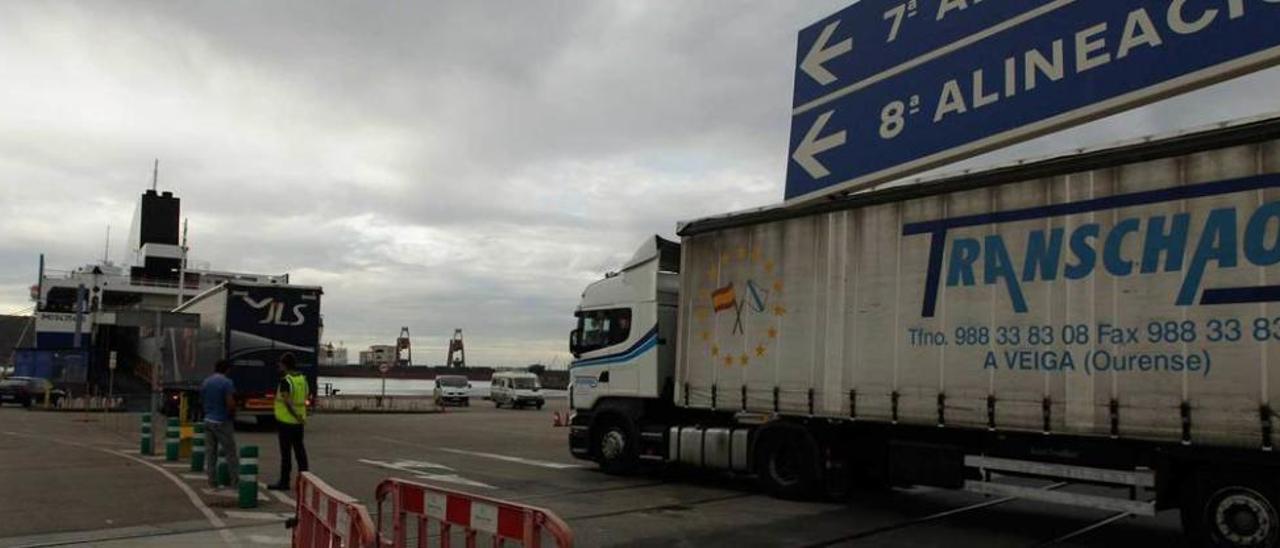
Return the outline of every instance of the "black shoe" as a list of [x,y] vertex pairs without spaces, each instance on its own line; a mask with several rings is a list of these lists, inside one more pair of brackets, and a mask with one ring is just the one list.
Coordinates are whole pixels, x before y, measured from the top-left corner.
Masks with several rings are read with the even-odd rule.
[[280,491],[291,491],[290,485],[286,483],[273,483],[275,484],[268,485],[267,489],[271,490]]

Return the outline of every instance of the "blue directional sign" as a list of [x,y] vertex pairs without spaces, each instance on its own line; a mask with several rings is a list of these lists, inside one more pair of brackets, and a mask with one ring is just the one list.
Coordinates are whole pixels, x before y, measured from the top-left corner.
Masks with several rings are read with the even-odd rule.
[[[801,32],[785,197],[791,204],[877,184],[1206,85],[1280,62],[1280,0],[1137,0],[1017,2],[1005,0],[897,0],[903,8],[900,22],[893,2],[865,0]],[[883,25],[898,22],[897,39],[912,36],[899,50],[890,42],[871,45],[858,34],[878,21]],[[864,53],[878,58],[861,60],[854,57]]]
[[1029,18],[1037,17],[1072,2],[1068,0],[863,0],[800,31],[793,107],[798,107],[902,64],[962,47],[968,41],[973,41]]

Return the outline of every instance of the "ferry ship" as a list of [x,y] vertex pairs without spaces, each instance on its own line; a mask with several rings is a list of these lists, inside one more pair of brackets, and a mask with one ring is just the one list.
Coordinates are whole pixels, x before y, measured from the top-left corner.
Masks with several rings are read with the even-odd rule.
[[31,287],[31,298],[34,302],[34,348],[18,349],[14,359],[20,374],[47,378],[78,394],[105,394],[110,391],[118,395],[150,393],[163,384],[182,380],[184,370],[192,368],[190,349],[200,325],[199,315],[173,312],[179,305],[227,281],[269,285],[289,285],[289,274],[263,274],[216,270],[190,263],[181,223],[181,200],[170,191],[159,192],[154,187],[141,194],[135,209],[123,265],[106,258],[68,270],[47,269],[41,256],[38,283]]

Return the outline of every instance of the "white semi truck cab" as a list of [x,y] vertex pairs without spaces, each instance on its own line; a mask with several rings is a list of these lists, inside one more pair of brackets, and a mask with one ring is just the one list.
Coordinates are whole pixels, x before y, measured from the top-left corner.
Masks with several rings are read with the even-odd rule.
[[675,365],[680,245],[655,236],[645,241],[623,268],[586,287],[576,312],[577,328],[571,333],[570,346],[575,358],[570,370],[570,403],[575,412],[571,421],[572,451],[581,458],[592,458],[591,437],[595,435],[596,454],[604,456],[606,470],[622,471],[633,467],[642,454],[657,458],[658,453],[652,445],[644,452],[640,452],[642,423],[646,418],[670,416]]
[[650,237],[621,269],[586,287],[577,310],[577,328],[572,333],[570,452],[613,473],[630,473],[650,461],[753,476],[767,492],[786,498],[841,495],[855,483],[930,486],[1143,516],[1180,508],[1184,528],[1196,546],[1280,546],[1280,459],[1274,449],[1280,376],[1280,117],[863,193],[800,207],[780,206],[684,223],[679,244]]

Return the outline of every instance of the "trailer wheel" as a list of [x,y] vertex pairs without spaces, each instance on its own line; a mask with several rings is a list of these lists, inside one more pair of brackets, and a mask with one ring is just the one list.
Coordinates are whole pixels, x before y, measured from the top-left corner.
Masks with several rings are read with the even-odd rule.
[[801,499],[810,498],[816,490],[820,473],[817,444],[812,435],[800,426],[783,424],[767,427],[761,431],[755,452],[756,471],[763,490],[776,497],[787,499]]
[[1267,471],[1260,470],[1253,474],[1210,471],[1199,476],[1192,487],[1186,490],[1183,508],[1183,525],[1187,536],[1196,539],[1200,545],[1218,548],[1256,547],[1269,548],[1280,546],[1280,514],[1277,510],[1276,489],[1266,478]]
[[634,472],[638,466],[638,437],[631,422],[625,418],[616,416],[608,416],[599,418],[591,428],[592,450],[602,470],[608,474],[619,475],[626,475]]

